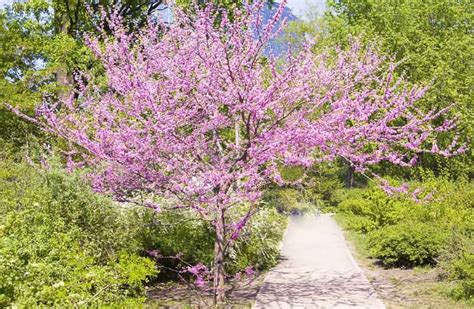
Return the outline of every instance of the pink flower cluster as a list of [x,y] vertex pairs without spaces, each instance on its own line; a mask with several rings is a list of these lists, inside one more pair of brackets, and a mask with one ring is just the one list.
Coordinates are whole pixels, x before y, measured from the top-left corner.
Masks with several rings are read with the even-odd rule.
[[195,285],[200,288],[204,288],[206,283],[207,278],[207,276],[208,278],[210,273],[207,267],[201,263],[191,266],[189,266],[185,268],[185,272],[189,273],[195,277]]
[[[433,121],[443,117],[448,109],[425,112],[416,105],[428,88],[411,86],[400,78],[394,81],[394,65],[386,67],[383,59],[370,49],[364,50],[356,42],[347,50],[337,50],[335,60],[326,54],[314,55],[309,44],[280,58],[262,53],[284,23],[278,22],[285,6],[284,0],[273,18],[264,23],[261,12],[265,1],[257,1],[233,12],[233,21],[228,20],[226,12],[219,14],[221,20],[216,27],[216,12],[211,4],[194,15],[187,15],[177,9],[173,25],[151,23],[138,33],[130,34],[116,21],[113,25],[113,37],[89,38],[88,44],[103,66],[107,82],[106,86],[96,84],[92,78],[60,105],[43,105],[40,110],[43,127],[73,143],[82,155],[82,161],[93,168],[91,174],[93,187],[98,191],[109,192],[122,200],[142,191],[171,198],[179,202],[180,207],[188,207],[210,222],[224,216],[226,210],[237,205],[253,205],[259,200],[263,186],[271,182],[280,182],[279,165],[295,165],[308,166],[340,157],[347,158],[359,171],[385,160],[401,166],[415,165],[417,154],[428,152],[449,156],[463,151],[464,147],[455,141],[444,150],[435,142],[436,134],[454,128],[453,121],[446,120],[436,127]],[[248,220],[247,215],[225,230],[224,240],[235,240]]]

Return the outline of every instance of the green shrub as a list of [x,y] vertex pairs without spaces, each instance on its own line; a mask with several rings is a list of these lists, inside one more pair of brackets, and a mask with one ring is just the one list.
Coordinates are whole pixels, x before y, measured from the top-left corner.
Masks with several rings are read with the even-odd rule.
[[[155,263],[150,259],[143,256],[147,250],[157,249],[161,255],[168,256],[182,255],[181,259],[192,264],[203,263],[211,267],[214,248],[213,230],[209,222],[204,222],[192,212],[165,211],[158,213],[139,207],[120,206],[104,196],[93,193],[81,179],[80,175],[70,175],[54,167],[47,171],[37,171],[32,166],[3,160],[0,164],[0,307],[11,306],[27,307],[50,306],[62,307],[85,306],[97,307],[106,305],[135,307],[144,301],[144,284],[157,274]],[[230,275],[250,266],[266,270],[277,262],[279,245],[286,225],[286,216],[280,214],[274,209],[267,207],[262,209],[251,219],[232,249],[228,252],[229,258],[226,267]],[[183,266],[175,259],[159,261],[178,270]],[[236,210],[235,218],[242,217],[244,208]]]
[[[142,232],[145,242],[146,248],[150,250],[157,250],[161,256],[167,257],[160,260],[163,266],[177,270],[186,265],[174,258],[177,254],[181,255],[181,260],[187,263],[192,264],[202,263],[209,266],[213,261],[214,239],[213,229],[209,222],[205,222],[195,213],[184,210],[182,211],[165,211],[158,213],[149,213],[147,218],[143,219],[145,223]],[[172,272],[165,275],[173,276]]]
[[430,224],[415,222],[406,222],[393,225],[385,226],[368,234],[367,243],[372,257],[379,259],[382,264],[389,266],[413,266],[427,264],[434,264],[436,259],[445,245],[446,238],[446,234],[439,230],[437,226]]
[[474,301],[474,243],[472,240],[470,233],[464,233],[459,229],[457,228],[452,230],[446,247],[443,251],[439,259],[440,263],[439,265],[441,278],[447,280],[451,280],[451,287],[448,291],[449,295],[458,300],[465,299]]
[[287,223],[287,216],[278,213],[275,209],[266,207],[261,209],[253,216],[248,225],[243,231],[233,248],[229,253],[230,261],[228,265],[228,269],[230,273],[235,273],[249,266],[261,270],[266,270],[276,265],[279,256],[280,246]]
[[[214,232],[209,222],[202,221],[196,214],[187,212],[161,212],[153,215],[153,219],[149,221],[148,227],[143,231],[147,239],[147,248],[159,251],[161,255],[169,257],[159,261],[165,266],[177,270],[186,265],[173,257],[180,253],[180,259],[186,263],[193,264],[202,263],[208,266],[212,266],[214,249]],[[287,222],[286,216],[279,214],[276,209],[268,207],[262,207],[249,221],[234,244],[227,253],[226,271],[231,275],[250,266],[263,271],[275,265],[279,255],[279,247]],[[236,221],[244,215],[245,207],[236,209],[232,216]],[[172,272],[166,274],[172,276]]]
[[344,215],[343,219],[342,220],[346,229],[356,231],[364,234],[374,230],[378,229],[379,227],[375,221],[374,221],[370,218],[363,216],[354,215],[350,214],[352,215]]
[[339,202],[337,208],[339,221],[346,228],[368,236],[361,238],[372,256],[378,259],[384,266],[412,266],[426,264],[436,264],[443,279],[451,281],[449,293],[454,299],[472,299],[473,279],[472,261],[474,240],[472,236],[474,232],[474,183],[460,179],[454,182],[447,177],[434,177],[432,173],[425,172],[420,182],[412,182],[411,187],[422,188],[422,197],[432,193],[433,197],[421,203],[417,203],[408,195],[387,196],[382,190],[376,187],[371,187],[363,189],[339,190],[332,197]]
[[382,227],[388,225],[394,224],[404,219],[408,213],[414,211],[418,206],[411,201],[393,198],[390,197],[380,189],[376,187],[372,187],[368,189],[356,189],[350,190],[350,193],[346,195],[346,199],[341,201],[338,206],[338,210],[342,212],[352,214],[351,218],[347,222],[347,228],[360,232],[366,233]]
[[341,178],[341,172],[342,170],[339,163],[322,163],[315,166],[307,171],[307,177],[305,180],[305,190],[302,191],[304,198],[313,205],[317,205],[319,210],[326,211],[332,211],[332,207],[338,205],[337,194],[344,188],[344,184]]
[[289,187],[285,187],[283,188],[273,188],[265,192],[263,199],[265,204],[269,207],[276,209],[279,212],[283,214],[292,214],[305,213],[317,210],[317,204],[305,198],[303,189],[299,190]]
[[455,283],[455,287],[449,292],[451,296],[456,299],[461,299],[474,300],[474,252],[465,252],[458,258],[452,261],[449,266],[450,274],[449,278]]
[[1,162],[0,167],[0,307],[11,306],[25,307],[52,306],[59,307],[92,306],[139,303],[144,300],[144,281],[157,273],[154,262],[139,255],[142,247],[139,229],[130,219],[132,210],[122,209],[108,199],[95,194],[76,176],[72,176],[55,169],[45,172],[35,171],[33,167],[11,162]]
[[276,209],[281,213],[288,214],[300,214],[319,211],[328,212],[334,211],[333,207],[337,205],[334,199],[334,193],[342,190],[343,184],[339,176],[339,165],[330,163],[322,163],[309,169],[298,166],[280,166],[280,172],[282,177],[287,183],[285,187],[276,186],[272,186],[267,189],[264,194],[263,199],[267,205]]

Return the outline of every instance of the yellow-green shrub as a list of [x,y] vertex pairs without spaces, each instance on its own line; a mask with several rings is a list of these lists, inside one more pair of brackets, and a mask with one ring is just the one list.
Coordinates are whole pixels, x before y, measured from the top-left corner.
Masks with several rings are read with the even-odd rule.
[[0,163],[0,307],[15,306],[24,308],[33,307],[62,307],[137,304],[144,301],[144,284],[148,278],[157,274],[154,262],[139,255],[141,248],[139,228],[130,221],[130,211],[120,208],[108,199],[93,193],[77,176],[69,175],[56,169],[48,171],[36,171],[33,167],[8,161]]

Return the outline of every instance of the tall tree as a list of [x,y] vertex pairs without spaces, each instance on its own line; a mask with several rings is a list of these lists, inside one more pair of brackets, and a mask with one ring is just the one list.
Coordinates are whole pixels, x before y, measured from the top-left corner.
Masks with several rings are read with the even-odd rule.
[[[426,110],[445,107],[455,103],[455,110],[461,118],[459,122],[463,139],[469,139],[473,136],[474,120],[473,72],[474,62],[474,38],[472,34],[474,27],[474,7],[472,1],[463,1],[437,0],[433,1],[413,0],[394,1],[388,0],[330,0],[328,4],[324,29],[326,40],[322,45],[343,44],[348,45],[352,37],[357,37],[370,44],[377,44],[383,53],[395,57],[394,61],[402,61],[395,72],[399,75],[404,75],[410,83],[431,83],[430,89],[423,100]],[[456,162],[464,161],[460,168],[452,166],[455,172],[473,172],[474,160],[473,145],[471,142],[471,150]],[[425,156],[424,166],[436,169],[437,164],[432,156]],[[452,135],[445,140],[448,143]]]
[[[82,48],[83,35],[99,26],[103,12],[109,17],[112,11],[121,16],[128,29],[132,31],[144,25],[148,17],[159,9],[163,9],[161,0],[148,0],[144,1],[130,0],[109,2],[103,1],[59,0],[55,1],[37,0],[30,0],[22,2],[15,2],[11,5],[1,10],[1,41],[3,49],[1,67],[3,75],[2,83],[10,85],[4,87],[16,88],[18,92],[29,90],[37,90],[54,74],[53,79],[57,81],[60,86],[66,86],[73,81],[71,74],[75,67],[83,65],[86,49]],[[108,28],[107,19],[104,19],[104,29]],[[18,84],[29,84],[23,88]]]
[[[264,56],[263,52],[271,39],[278,34],[279,20],[286,4],[281,5],[272,19],[263,23],[261,11],[265,3],[261,1],[234,11],[233,22],[228,21],[226,14],[215,14],[212,6],[197,10],[195,17],[176,10],[174,23],[163,33],[157,34],[157,24],[151,24],[138,34],[129,33],[119,24],[112,26],[113,37],[91,39],[89,45],[105,69],[107,87],[95,87],[92,82],[81,86],[78,94],[71,94],[59,111],[55,105],[44,104],[41,109],[42,118],[31,120],[77,147],[69,161],[72,167],[85,163],[91,167],[92,184],[96,190],[113,194],[119,200],[132,202],[140,191],[163,196],[175,202],[177,206],[189,208],[211,223],[215,231],[214,282],[215,302],[223,303],[225,278],[224,265],[225,255],[251,216],[256,212],[263,187],[271,182],[282,183],[279,165],[309,166],[319,162],[331,161],[341,156],[351,161],[358,171],[363,171],[366,166],[386,160],[401,166],[412,166],[415,152],[431,152],[448,156],[461,151],[454,142],[448,149],[438,149],[434,134],[451,129],[452,123],[447,121],[435,127],[430,123],[447,110],[424,114],[415,105],[425,94],[425,88],[410,87],[402,80],[393,81],[394,65],[384,71],[382,59],[369,50],[363,53],[357,43],[347,52],[340,51],[335,63],[328,62],[325,55],[315,57],[308,47],[285,56],[284,61],[279,61],[273,56]],[[230,221],[228,214],[237,206],[246,208],[246,214],[235,222]],[[147,206],[160,208],[150,200]],[[222,20],[215,26],[216,15]]]
[[[131,31],[139,28],[145,24],[149,16],[164,8],[161,0],[119,0],[115,1],[65,0],[29,0],[16,2],[0,9],[0,117],[1,121],[0,134],[0,142],[4,148],[7,144],[23,145],[32,129],[20,121],[4,107],[4,103],[8,102],[31,112],[38,103],[47,95],[52,102],[58,98],[65,99],[74,83],[73,72],[89,69],[94,65],[91,55],[83,43],[83,35],[95,29],[101,21],[100,17],[103,11],[109,18],[112,12],[118,13]],[[106,20],[103,27],[107,28]]]

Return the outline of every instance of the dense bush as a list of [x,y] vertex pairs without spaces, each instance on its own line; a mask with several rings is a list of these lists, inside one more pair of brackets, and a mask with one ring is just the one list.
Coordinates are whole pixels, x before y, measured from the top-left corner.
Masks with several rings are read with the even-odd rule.
[[347,222],[348,228],[361,232],[366,233],[384,226],[397,223],[404,217],[406,211],[411,207],[417,206],[405,200],[399,200],[388,197],[387,194],[374,187],[367,189],[357,189],[351,190],[351,194],[344,200],[339,203],[339,210],[351,214],[351,218]]
[[280,171],[282,175],[282,179],[287,182],[286,186],[274,186],[267,188],[264,194],[263,199],[267,206],[277,209],[280,213],[287,214],[299,214],[317,211],[333,211],[332,206],[337,205],[334,199],[334,192],[341,192],[343,187],[340,175],[340,167],[338,164],[326,163],[322,163],[309,169],[304,169],[300,167],[280,167]]
[[[150,250],[157,250],[161,256],[160,263],[167,267],[178,271],[187,264],[193,264],[202,263],[211,267],[213,260],[214,240],[215,238],[210,223],[198,219],[195,213],[184,212],[164,212],[156,214],[149,218],[144,230],[147,246]],[[287,222],[286,216],[279,214],[275,209],[268,207],[263,207],[252,217],[234,244],[227,253],[228,257],[226,267],[228,274],[233,274],[248,267],[264,270],[274,266],[279,255],[279,247]],[[238,210],[233,216],[237,218],[243,216]],[[179,259],[173,258],[179,255]]]
[[7,306],[32,307],[43,306],[97,306],[105,304],[129,304],[143,301],[145,280],[157,273],[154,262],[138,255],[141,248],[139,230],[130,222],[128,210],[118,208],[114,203],[93,193],[78,178],[53,169],[47,172],[34,171],[33,167],[4,161],[0,165],[0,307]]
[[305,213],[313,211],[317,209],[317,201],[311,201],[305,198],[304,192],[303,188],[298,189],[290,187],[286,187],[282,188],[273,188],[266,191],[263,198],[264,202],[267,206],[277,210],[279,213],[286,214],[296,214]]
[[254,215],[249,223],[248,227],[243,230],[243,232],[230,253],[231,261],[228,266],[228,270],[232,273],[239,271],[249,266],[261,270],[265,270],[276,265],[279,255],[280,246],[287,223],[287,217],[277,212],[274,208],[264,207],[258,211],[256,215]]
[[441,254],[439,259],[440,263],[440,275],[442,279],[447,279],[451,281],[451,287],[448,289],[447,293],[455,299],[471,299],[474,303],[474,243],[472,240],[472,234],[469,232],[460,232],[455,228],[448,239],[448,244]]
[[449,279],[453,280],[455,286],[449,291],[450,295],[457,299],[468,299],[473,300],[474,296],[474,252],[463,252],[461,256],[454,260],[449,264],[449,269],[450,275]]
[[[145,208],[120,205],[103,196],[93,193],[78,175],[68,174],[58,168],[50,168],[45,172],[28,165],[5,160],[0,165],[0,307],[12,305],[23,307],[50,306],[66,306],[136,305],[144,301],[144,284],[158,273],[157,267],[150,257],[145,257],[150,250],[157,250],[162,257],[179,255],[180,259],[159,259],[160,266],[169,266],[179,272],[184,265],[201,263],[211,266],[214,247],[214,237],[210,223],[197,219],[195,214],[187,212],[167,211],[156,213]],[[260,270],[267,269],[276,263],[279,253],[279,245],[286,227],[286,217],[270,207],[263,207],[250,221],[228,255],[227,270],[231,275],[249,266]],[[234,215],[240,218],[243,214],[238,211]],[[161,278],[165,276],[163,268]]]
[[446,178],[436,178],[428,173],[422,181],[410,184],[422,189],[421,198],[430,194],[434,195],[423,202],[416,202],[408,195],[389,196],[380,189],[374,186],[363,189],[344,190],[337,192],[338,206],[338,217],[345,228],[365,235],[365,245],[372,256],[387,266],[411,266],[427,264],[437,264],[445,279],[452,281],[454,287],[450,293],[456,298],[472,298],[473,273],[472,266],[474,219],[474,184],[466,181],[453,182]]
[[438,227],[428,224],[413,222],[407,222],[398,224],[385,226],[368,234],[368,246],[373,257],[377,258],[385,265],[410,266],[421,265],[429,263],[434,264],[436,259],[439,255],[445,243],[446,238],[443,232],[438,231]]
[[[147,213],[147,215],[143,220],[143,228],[142,232],[145,240],[145,247],[149,250],[153,250],[157,252],[159,257],[159,262],[165,269],[163,270],[167,278],[172,278],[180,269],[188,264],[193,264],[202,263],[209,266],[212,260],[214,245],[214,236],[211,227],[209,223],[199,219],[196,214],[184,210],[182,211],[165,211],[158,213]],[[179,255],[179,259],[175,258]]]

